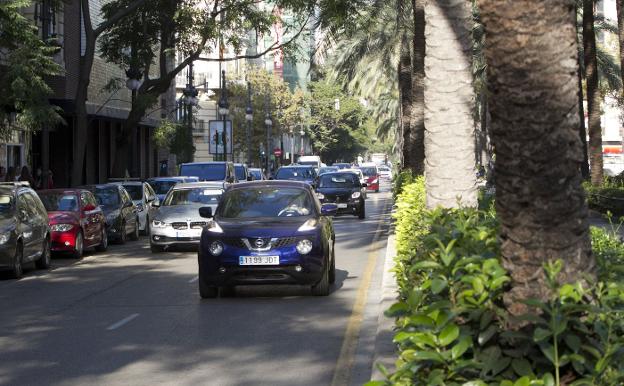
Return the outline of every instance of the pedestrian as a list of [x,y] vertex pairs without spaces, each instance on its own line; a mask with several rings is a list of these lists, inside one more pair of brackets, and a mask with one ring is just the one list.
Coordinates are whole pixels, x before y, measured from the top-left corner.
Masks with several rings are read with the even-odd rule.
[[24,182],[28,182],[31,187],[35,189],[36,185],[34,179],[31,174],[29,169],[28,166],[24,165],[21,170],[21,173],[19,177],[19,181]]
[[9,168],[8,166],[7,172],[5,178],[5,182],[15,182],[16,180],[16,176],[15,167],[11,166]]

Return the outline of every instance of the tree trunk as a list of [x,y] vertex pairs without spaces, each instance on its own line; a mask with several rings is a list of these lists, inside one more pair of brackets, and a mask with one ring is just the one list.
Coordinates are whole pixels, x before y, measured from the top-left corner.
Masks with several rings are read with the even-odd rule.
[[477,206],[477,198],[475,165],[474,120],[473,115],[475,100],[472,78],[472,26],[471,3],[463,0],[427,0],[425,4],[425,37],[426,41],[425,76],[425,175],[427,198],[427,206],[431,208],[440,205],[446,207]]
[[[578,85],[578,100],[580,124],[580,128],[579,133],[583,149],[583,161],[581,164],[581,173],[584,180],[588,180],[590,178],[590,174],[587,139],[587,132],[585,123],[584,106],[583,101],[584,103],[583,84],[583,74],[582,70],[583,58],[579,50],[577,57],[578,69],[577,73]],[[579,36],[578,24],[575,18],[576,36]],[[575,10],[575,15],[578,14],[578,9]],[[577,6],[578,8],[578,1]]]
[[511,313],[517,315],[527,311],[527,306],[518,301],[532,297],[545,299],[549,292],[544,281],[543,263],[561,258],[565,262],[560,279],[565,282],[572,282],[593,271],[594,261],[591,253],[584,191],[581,186],[582,178],[578,165],[582,160],[582,145],[578,134],[579,123],[577,91],[577,49],[574,4],[567,0],[516,0],[512,2],[501,2],[497,0],[480,0],[479,4],[486,31],[485,53],[488,66],[488,83],[492,138],[496,156],[495,179],[497,212],[501,225],[500,236],[504,266],[511,272],[512,288],[505,296],[505,304]]
[[424,141],[425,130],[424,119],[424,82],[425,72],[424,68],[425,48],[425,29],[424,0],[412,0],[413,18],[413,30],[411,78],[411,98],[409,134],[404,137],[404,141],[409,143],[405,146],[404,159],[404,166],[411,169],[415,175],[424,175],[424,169],[425,156]]
[[[624,0],[616,0],[617,17],[618,25],[618,33],[620,64],[621,74],[621,78],[624,82],[624,13],[623,15]],[[622,157],[624,157],[624,127],[621,127],[620,133],[622,140]],[[624,88],[622,91],[624,97]]]
[[412,96],[412,62],[409,39],[406,33],[403,33],[401,40],[401,49],[398,70],[398,81],[401,107],[400,122],[401,131],[403,139],[402,144],[402,156],[404,168],[411,168],[411,158],[412,144],[411,140],[412,132],[411,134]]
[[591,181],[592,185],[597,186],[601,185],[603,180],[603,166],[602,143],[601,120],[601,96],[599,88],[597,60],[596,53],[596,44],[594,28],[594,0],[583,0],[583,35],[584,57],[586,80],[588,112],[589,152]]

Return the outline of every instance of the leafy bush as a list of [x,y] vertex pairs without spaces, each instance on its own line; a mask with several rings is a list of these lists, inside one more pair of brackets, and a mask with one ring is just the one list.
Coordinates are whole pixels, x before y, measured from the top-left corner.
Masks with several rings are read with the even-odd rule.
[[604,214],[611,213],[617,217],[624,216],[624,183],[619,178],[621,177],[608,177],[605,181],[603,185],[599,187],[595,187],[588,183],[583,184],[587,194],[589,208],[595,210]]
[[406,186],[397,203],[397,264],[395,268],[399,285],[400,299],[386,314],[397,318],[395,341],[399,350],[396,371],[390,375],[384,368],[388,380],[372,382],[368,385],[459,385],[470,386],[493,385],[509,386],[552,385],[615,385],[624,383],[624,326],[622,310],[624,303],[624,287],[615,272],[624,258],[623,247],[614,234],[592,228],[592,238],[599,268],[599,281],[589,289],[577,284],[559,284],[557,278],[563,262],[553,262],[544,267],[552,296],[545,302],[530,299],[526,303],[539,312],[514,320],[504,307],[502,299],[509,277],[501,262],[497,232],[498,224],[493,210],[481,210],[468,208],[425,210],[422,180]]
[[418,178],[418,176],[414,175],[411,169],[404,169],[399,172],[394,174],[393,181],[393,197],[396,201],[397,198],[402,192],[405,186],[414,183]]

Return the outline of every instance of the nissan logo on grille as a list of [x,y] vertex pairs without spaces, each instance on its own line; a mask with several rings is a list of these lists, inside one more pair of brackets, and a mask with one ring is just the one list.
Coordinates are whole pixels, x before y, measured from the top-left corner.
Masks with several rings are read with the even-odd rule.
[[264,244],[264,240],[260,239],[256,239],[254,242],[254,245],[258,248],[259,248],[263,247],[265,243]]

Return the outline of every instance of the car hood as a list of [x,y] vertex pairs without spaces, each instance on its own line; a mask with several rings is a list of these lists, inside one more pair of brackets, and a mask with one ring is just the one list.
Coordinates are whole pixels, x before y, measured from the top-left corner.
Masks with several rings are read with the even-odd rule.
[[79,224],[79,217],[78,213],[74,212],[64,211],[52,211],[48,212],[48,216],[50,225],[59,224]]
[[14,218],[6,218],[4,219],[0,219],[0,233],[3,233],[8,232],[16,228],[16,222]]
[[304,224],[311,216],[302,216],[302,217],[268,218],[262,218],[250,220],[243,220],[239,219],[235,220],[217,218],[216,220],[219,225],[224,231],[223,235],[226,237],[265,238],[271,238],[290,237],[302,235],[298,230],[300,226]]
[[163,206],[159,208],[157,213],[153,219],[170,223],[171,222],[179,222],[194,221],[209,221],[203,218],[199,215],[199,207],[209,206],[212,207],[214,212],[216,209],[216,205],[201,205],[185,205]]
[[359,187],[353,187],[351,188],[317,188],[317,192],[324,194],[337,195],[349,194],[357,191],[361,191]]

